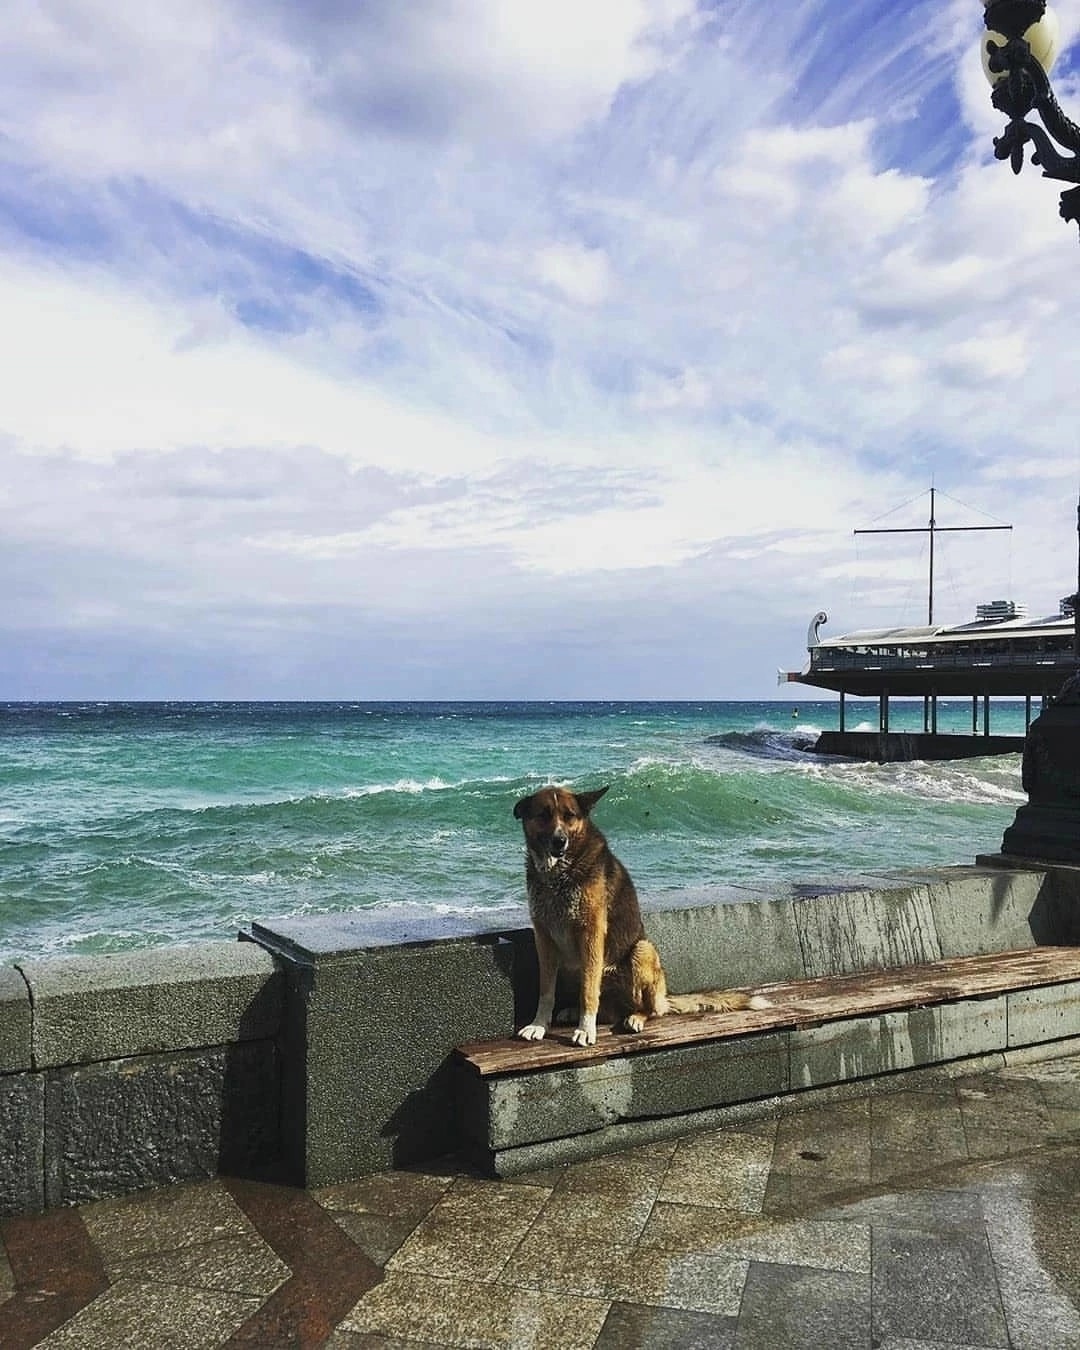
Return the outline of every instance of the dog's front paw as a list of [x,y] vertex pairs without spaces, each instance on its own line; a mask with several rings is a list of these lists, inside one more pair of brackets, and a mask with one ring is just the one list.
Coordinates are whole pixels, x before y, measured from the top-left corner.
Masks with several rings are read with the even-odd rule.
[[593,1046],[596,1042],[596,1014],[583,1014],[579,1024],[572,1034],[572,1044],[580,1046]]
[[548,1028],[544,1025],[539,1023],[531,1023],[520,1029],[517,1033],[517,1037],[531,1041],[538,1041],[543,1039]]
[[639,1033],[644,1030],[646,1023],[646,1016],[641,1013],[631,1013],[626,1016],[623,1025],[625,1031],[633,1033]]

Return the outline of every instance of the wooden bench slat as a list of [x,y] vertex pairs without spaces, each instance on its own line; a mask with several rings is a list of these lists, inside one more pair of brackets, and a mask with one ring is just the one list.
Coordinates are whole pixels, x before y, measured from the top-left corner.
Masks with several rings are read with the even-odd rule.
[[778,983],[757,988],[775,1004],[768,1009],[723,1013],[673,1014],[649,1024],[640,1034],[616,1033],[606,1026],[599,1029],[596,1045],[583,1048],[570,1043],[572,1028],[553,1028],[542,1042],[525,1042],[512,1036],[493,1041],[473,1042],[457,1047],[456,1055],[483,1077],[542,1071],[561,1064],[577,1066],[615,1057],[774,1030],[785,1030],[902,1009],[991,996],[1006,991],[1080,980],[1080,947],[1041,947],[947,959],[922,965]]

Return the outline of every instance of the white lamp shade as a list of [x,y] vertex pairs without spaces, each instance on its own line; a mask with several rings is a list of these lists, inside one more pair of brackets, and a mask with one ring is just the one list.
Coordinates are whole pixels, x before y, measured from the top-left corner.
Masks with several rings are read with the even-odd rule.
[[[1026,30],[1024,37],[1029,44],[1032,54],[1046,72],[1050,71],[1059,50],[1059,26],[1056,13],[1048,7],[1041,19]],[[1004,76],[1004,72],[990,72],[989,63],[988,42],[1003,47],[1008,40],[1001,34],[994,31],[987,31],[981,39],[981,55],[984,74],[991,85],[997,84]]]

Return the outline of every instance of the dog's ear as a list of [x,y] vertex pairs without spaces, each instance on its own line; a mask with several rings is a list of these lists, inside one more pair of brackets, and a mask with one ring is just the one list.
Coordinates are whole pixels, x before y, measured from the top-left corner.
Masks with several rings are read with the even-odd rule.
[[576,794],[576,799],[585,816],[589,814],[594,806],[609,790],[610,784],[593,791]]
[[513,815],[515,819],[521,820],[527,815],[532,801],[532,794],[519,800],[515,805],[513,809]]

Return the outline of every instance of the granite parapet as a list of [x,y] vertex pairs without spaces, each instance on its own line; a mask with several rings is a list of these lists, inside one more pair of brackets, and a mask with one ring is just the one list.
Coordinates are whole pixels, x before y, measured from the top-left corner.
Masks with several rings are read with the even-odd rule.
[[270,954],[254,944],[222,941],[88,957],[27,961],[18,965],[33,1002],[32,1053],[35,1068],[79,1064],[271,1037],[280,1031],[285,979]]
[[32,1063],[31,1048],[31,1007],[29,987],[20,972],[12,967],[0,967],[0,1074],[12,1073],[31,1068]]

